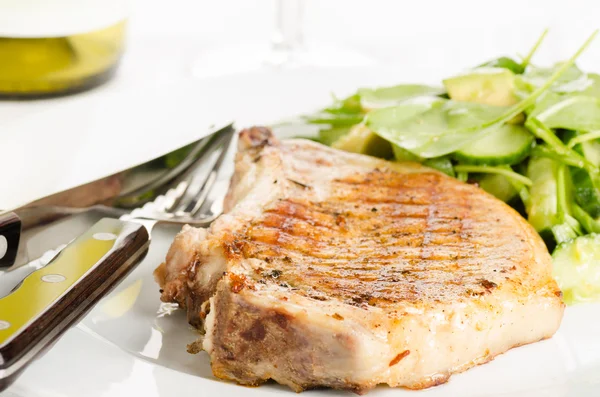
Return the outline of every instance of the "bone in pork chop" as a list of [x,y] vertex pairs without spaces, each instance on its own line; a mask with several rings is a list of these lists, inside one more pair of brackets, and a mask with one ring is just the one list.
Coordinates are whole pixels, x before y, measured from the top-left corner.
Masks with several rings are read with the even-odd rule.
[[445,383],[452,374],[486,362],[508,349],[551,337],[560,325],[564,307],[560,291],[551,274],[551,259],[540,237],[515,210],[481,190],[415,163],[393,163],[366,156],[342,152],[304,139],[278,141],[267,128],[257,127],[241,131],[233,178],[225,203],[226,213],[217,219],[208,230],[185,227],[175,239],[164,263],[156,271],[164,302],[176,302],[187,310],[189,322],[206,332],[198,344],[209,354],[214,375],[246,385],[258,385],[270,378],[297,391],[323,386],[362,393],[379,384],[419,389]]

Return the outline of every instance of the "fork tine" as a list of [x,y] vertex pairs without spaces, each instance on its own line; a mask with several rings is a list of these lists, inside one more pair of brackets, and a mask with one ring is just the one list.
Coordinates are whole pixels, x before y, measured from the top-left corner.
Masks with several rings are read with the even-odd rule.
[[234,135],[233,131],[232,133],[223,136],[222,141],[218,155],[207,174],[196,178],[197,182],[192,184],[181,201],[175,214],[186,213],[193,217],[197,215],[202,206],[205,202],[218,177],[224,161],[230,148]]
[[133,190],[123,192],[117,199],[117,203],[120,207],[127,208],[136,208],[145,203],[150,201],[151,197],[147,195],[154,196],[156,192],[161,193],[167,190],[169,186],[177,186],[190,172],[205,155],[214,145],[216,137],[234,130],[233,123],[230,123],[225,126],[217,130],[215,129],[205,137],[197,141],[182,160],[173,168],[165,172],[157,178]]
[[186,207],[188,202],[192,199],[195,193],[194,182],[201,170],[206,167],[207,158],[214,157],[214,154],[217,153],[224,140],[228,140],[235,134],[235,129],[231,128],[223,131],[210,137],[210,141],[205,145],[202,152],[197,158],[193,165],[189,167],[187,171],[178,177],[175,184],[175,188],[170,190],[166,200],[162,203],[165,205],[159,210],[172,213],[177,212],[181,207]]

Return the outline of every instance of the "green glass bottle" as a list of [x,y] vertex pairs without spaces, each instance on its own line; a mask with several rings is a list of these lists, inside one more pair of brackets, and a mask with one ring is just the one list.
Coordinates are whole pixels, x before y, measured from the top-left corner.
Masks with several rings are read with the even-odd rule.
[[[125,13],[126,8],[123,0],[51,0],[16,1],[6,0],[0,2],[0,99],[18,99],[39,98],[72,94],[92,88],[108,80],[114,74],[124,49],[126,24]],[[60,8],[63,12],[56,12]]]

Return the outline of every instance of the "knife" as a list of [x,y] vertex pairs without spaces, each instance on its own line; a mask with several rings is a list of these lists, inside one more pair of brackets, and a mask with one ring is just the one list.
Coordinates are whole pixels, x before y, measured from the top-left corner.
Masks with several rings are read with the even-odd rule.
[[[0,258],[0,272],[10,266],[17,267],[39,257],[48,250],[68,241],[59,241],[49,244],[33,244],[19,243],[20,239],[35,236],[37,231],[64,218],[92,210],[102,212],[107,216],[118,217],[124,214],[127,209],[133,209],[153,200],[167,191],[173,182],[193,165],[196,159],[204,155],[210,142],[204,138],[220,131],[233,129],[233,123],[227,123],[219,126],[211,126],[203,138],[144,163],[83,185],[36,200],[12,211],[0,212],[0,253],[5,252]],[[76,237],[81,232],[73,235],[71,239]]]
[[[55,248],[59,245],[56,241],[28,244],[50,227],[58,227],[65,217],[86,216],[93,212],[115,217],[125,213],[125,209],[148,202],[167,189],[198,160],[218,136],[233,130],[232,123],[222,128],[214,129],[208,137],[142,165],[107,178],[42,199],[13,211],[0,214],[0,235],[6,240],[3,259],[6,263],[16,257],[16,265],[0,275],[0,284],[8,285],[8,293],[0,294],[0,391],[6,388],[28,364],[67,329],[93,307],[96,302],[122,279],[146,254],[149,243],[149,236],[145,227],[140,224],[105,218],[74,240],[63,250],[22,267],[19,259],[35,259],[43,253],[41,249]],[[117,175],[123,188],[115,194],[101,196],[102,205],[86,207],[82,204],[96,204],[98,200],[93,192],[102,187],[102,182]],[[11,285],[8,275],[22,271],[16,285]],[[175,154],[180,161],[163,166]],[[69,203],[75,207],[63,207],[52,204]],[[61,243],[70,243],[63,235]],[[73,197],[80,197],[79,201],[73,201]]]

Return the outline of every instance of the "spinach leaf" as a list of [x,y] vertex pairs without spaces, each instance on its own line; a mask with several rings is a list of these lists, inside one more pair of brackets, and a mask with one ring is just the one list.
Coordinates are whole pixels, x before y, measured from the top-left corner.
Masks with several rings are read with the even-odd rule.
[[360,101],[360,97],[358,94],[354,94],[341,100],[334,97],[335,101],[333,105],[323,110],[324,112],[337,115],[340,114],[359,114],[363,112]]
[[600,130],[600,98],[588,96],[574,95],[567,95],[558,100],[549,98],[537,109],[530,116],[535,117],[547,127],[553,129],[560,128],[581,131]]
[[363,109],[375,109],[392,106],[396,105],[408,99],[424,96],[437,96],[445,93],[444,88],[424,85],[408,84],[403,84],[390,87],[373,88],[363,88],[358,90],[361,104]]
[[469,130],[470,127],[477,127],[483,124],[488,120],[496,118],[506,112],[506,108],[467,102],[437,99],[427,104],[416,103],[408,103],[394,107],[376,110],[370,113],[366,119],[367,126],[383,138],[421,157],[429,158],[441,156],[453,152],[472,140],[476,131]]
[[[594,82],[574,64],[566,69],[557,80],[550,86],[549,91],[560,93],[564,93],[581,92],[588,88]],[[541,87],[554,73],[565,65],[564,63],[559,63],[552,67],[544,68],[530,66],[526,73],[518,77],[526,88],[531,92],[537,88]]]
[[576,59],[590,43],[598,32],[594,32],[576,53],[566,62],[560,65],[544,83],[515,105],[507,108],[464,102],[447,101],[440,99],[422,105],[415,101],[390,108],[386,108],[374,111],[367,115],[365,122],[369,128],[385,139],[419,156],[427,158],[437,157],[451,153],[470,141],[504,124],[534,104],[543,93],[561,79],[563,75],[571,70]]
[[500,57],[495,59],[494,59],[477,66],[477,68],[488,67],[494,67],[507,69],[511,71],[515,74],[520,74],[524,73],[525,69],[521,64],[510,58],[506,57]]

